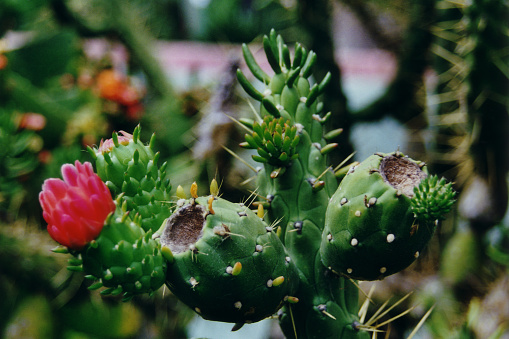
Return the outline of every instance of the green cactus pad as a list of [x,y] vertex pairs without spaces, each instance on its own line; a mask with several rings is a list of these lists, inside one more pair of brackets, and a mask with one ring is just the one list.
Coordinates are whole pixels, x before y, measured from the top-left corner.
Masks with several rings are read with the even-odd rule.
[[416,218],[413,211],[411,200],[414,195],[414,190],[427,176],[423,163],[415,161],[397,152],[390,154],[376,154],[369,157],[358,166],[352,167],[331,199],[326,214],[325,226],[320,249],[323,263],[338,273],[358,280],[377,280],[398,272],[410,265],[419,255],[434,233],[436,224],[434,220]]
[[146,232],[141,228],[139,218],[131,219],[124,208],[118,207],[114,214],[109,216],[99,237],[81,252],[83,271],[93,279],[100,280],[89,288],[96,289],[102,287],[108,287],[100,294],[117,294],[124,293],[126,300],[134,295],[154,292],[162,286],[165,280],[166,262],[161,253],[158,243],[152,239],[152,231]]
[[181,201],[179,209],[169,218],[160,240],[163,250],[172,263],[168,265],[167,278],[167,285],[175,295],[205,319],[241,324],[259,321],[275,313],[283,304],[285,298],[293,293],[298,283],[297,270],[279,239],[272,229],[247,207],[241,204],[235,204],[213,196]]
[[151,230],[155,232],[159,229],[164,221],[172,212],[171,198],[170,194],[171,188],[170,182],[166,177],[166,163],[158,166],[159,153],[154,153],[152,149],[153,138],[149,145],[144,145],[140,139],[140,127],[138,126],[134,131],[132,136],[126,133],[121,136],[114,132],[112,139],[108,140],[97,149],[88,148],[95,161],[98,175],[107,184],[113,195],[123,194],[122,199],[127,202],[127,211],[134,211],[141,216],[141,225],[145,231]]

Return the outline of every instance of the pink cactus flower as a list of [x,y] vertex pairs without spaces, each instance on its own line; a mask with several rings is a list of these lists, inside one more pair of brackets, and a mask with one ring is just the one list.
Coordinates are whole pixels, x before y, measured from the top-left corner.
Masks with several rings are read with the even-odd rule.
[[74,250],[81,250],[90,242],[98,237],[102,229],[107,216],[115,210],[115,205],[107,187],[93,171],[92,165],[88,162],[82,164],[76,160],[74,167],[71,163],[63,165],[61,170],[63,179],[52,178],[45,180],[39,195],[39,200],[43,210],[43,216],[48,224],[47,229],[51,237],[60,244]]
[[[110,152],[113,148],[114,146],[114,142],[111,138],[104,141],[102,139],[98,150],[102,153],[106,153]],[[133,135],[123,131],[118,132],[122,135],[118,135],[118,140],[119,144],[124,145],[128,145],[131,139],[132,140],[133,139]]]

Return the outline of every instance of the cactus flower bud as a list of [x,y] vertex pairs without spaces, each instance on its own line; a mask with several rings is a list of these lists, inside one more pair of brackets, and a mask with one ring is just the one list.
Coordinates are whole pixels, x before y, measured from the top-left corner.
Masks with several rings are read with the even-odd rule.
[[93,240],[97,238],[103,227],[106,217],[115,210],[115,205],[107,187],[93,171],[91,163],[86,162],[82,164],[76,160],[74,167],[71,163],[63,165],[61,170],[63,179],[52,178],[45,180],[39,195],[39,200],[43,210],[43,216],[48,224],[47,228],[51,237],[60,244],[74,250],[80,250]]

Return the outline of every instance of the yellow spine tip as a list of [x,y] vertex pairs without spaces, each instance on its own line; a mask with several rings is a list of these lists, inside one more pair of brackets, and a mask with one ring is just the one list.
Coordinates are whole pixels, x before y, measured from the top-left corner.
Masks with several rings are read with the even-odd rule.
[[299,302],[299,299],[297,297],[291,296],[286,296],[285,298],[285,302],[286,301],[290,303],[294,304]]
[[177,188],[176,193],[178,199],[187,199],[185,192],[182,186],[180,184]]
[[257,211],[257,216],[262,219],[263,219],[264,215],[264,208],[262,204],[258,204]]
[[215,213],[212,207],[212,204],[214,200],[214,196],[211,196],[208,201],[208,209],[211,214],[215,214]]
[[284,281],[284,276],[280,276],[276,278],[273,281],[272,286],[277,286],[281,285]]
[[212,180],[210,184],[210,194],[215,197],[219,195],[219,187],[217,182],[216,179],[212,179]]
[[197,195],[198,190],[198,186],[196,182],[192,182],[194,183],[191,185],[190,191],[192,198],[196,199],[197,197],[198,199],[198,193]]
[[239,275],[242,269],[242,264],[240,262],[236,262],[233,267],[232,274],[234,276],[235,276]]

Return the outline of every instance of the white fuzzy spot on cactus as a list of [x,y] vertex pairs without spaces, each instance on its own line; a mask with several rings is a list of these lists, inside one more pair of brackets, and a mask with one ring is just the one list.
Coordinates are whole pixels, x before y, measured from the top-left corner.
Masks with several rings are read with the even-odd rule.
[[353,166],[351,167],[350,167],[347,173],[347,175],[354,172],[356,167],[357,166]]
[[238,301],[234,303],[234,307],[239,310],[242,308],[242,303],[239,301]]
[[189,250],[193,251],[191,252],[196,252],[197,250],[195,244],[190,244],[189,246]]
[[247,213],[243,211],[239,212],[238,211],[238,215],[241,217],[246,217],[247,215]]
[[387,269],[386,267],[381,267],[380,270],[381,275],[382,274],[386,273]]
[[196,313],[201,314],[201,309],[197,307],[194,308],[196,309],[194,309]]
[[350,274],[353,272],[352,268],[347,268],[347,273]]
[[305,103],[307,102],[307,97],[302,96],[302,97],[299,98],[300,102]]
[[278,104],[277,103],[276,108],[279,110],[277,111],[282,111],[284,108],[282,105]]
[[262,252],[263,248],[263,246],[259,244],[255,246],[256,253],[257,252]]
[[438,226],[439,222],[439,221],[437,218],[435,221],[435,226]]
[[184,206],[184,205],[186,201],[185,199],[179,199],[177,202],[177,207],[180,208],[183,206]]
[[304,131],[304,126],[302,124],[298,123],[296,123],[295,126],[297,128],[297,132],[300,133],[302,133],[303,129]]
[[358,240],[356,238],[352,238],[350,244],[353,246],[357,246],[358,244]]
[[416,251],[414,255],[415,258],[417,259],[420,255],[419,251]]
[[232,266],[228,266],[226,269],[226,273],[230,274],[231,275],[233,271],[233,267]]
[[347,203],[348,201],[348,199],[346,198],[342,198],[340,202],[341,205],[343,205]]
[[198,285],[198,281],[193,277],[191,277],[189,281],[191,285],[193,288],[197,286]]
[[263,95],[265,97],[270,96],[272,93],[272,91],[268,88],[264,90]]
[[291,261],[291,257],[290,256],[286,256],[285,258],[285,262],[288,263]]
[[361,215],[361,211],[359,210],[358,210],[355,212],[355,216],[358,217],[362,216]]
[[266,228],[267,233],[268,232],[272,232],[273,231],[272,227],[268,226]]
[[386,239],[387,241],[387,243],[392,243],[395,239],[395,235],[393,234],[388,234]]
[[269,279],[266,284],[268,288],[272,287],[273,283],[273,280],[271,279]]
[[331,239],[333,238],[331,233],[330,232],[327,236],[327,240],[329,241],[333,240]]
[[372,206],[376,204],[377,200],[377,198],[375,197],[371,197],[373,198],[370,198],[368,202],[369,206]]

